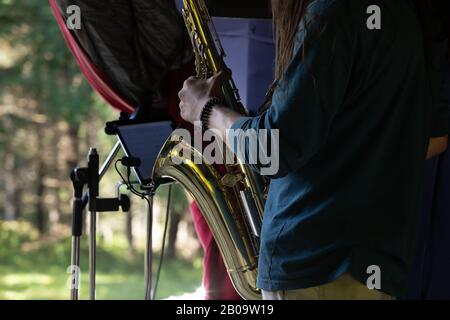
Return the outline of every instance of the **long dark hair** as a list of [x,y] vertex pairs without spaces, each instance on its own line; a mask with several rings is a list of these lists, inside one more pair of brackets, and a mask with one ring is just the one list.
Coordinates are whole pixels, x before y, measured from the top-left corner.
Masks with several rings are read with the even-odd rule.
[[303,19],[307,5],[309,4],[310,0],[272,0],[272,6],[274,26],[276,31],[276,38],[277,58],[275,72],[275,76],[278,80],[281,78],[292,58],[295,43],[295,39],[300,21]]
[[271,0],[272,12],[273,17],[276,41],[276,49],[277,55],[275,69],[275,80],[270,87],[266,95],[266,99],[259,109],[260,114],[264,112],[271,106],[273,94],[279,83],[284,73],[292,59],[295,43],[295,39],[299,25],[305,14],[306,8],[311,0]]
[[[292,59],[295,43],[295,39],[298,29],[300,23],[304,17],[307,7],[313,0],[271,0],[276,39],[277,56],[275,70],[275,78],[276,80],[269,90],[266,100],[260,109],[261,113],[265,111],[270,107],[273,93]],[[446,37],[450,39],[450,19],[449,0],[413,0],[417,12],[421,23],[424,36],[425,50],[428,56],[428,49],[432,42],[441,40]],[[437,34],[433,27],[435,19],[440,19],[444,25],[444,31]]]

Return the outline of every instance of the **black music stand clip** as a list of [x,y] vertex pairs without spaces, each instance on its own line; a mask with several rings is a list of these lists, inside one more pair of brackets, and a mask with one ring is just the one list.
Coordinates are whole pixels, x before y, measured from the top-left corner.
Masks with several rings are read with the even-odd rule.
[[[99,182],[117,153],[120,148],[115,147],[100,171],[99,170],[99,156],[96,149],[90,148],[88,155],[88,166],[74,169],[71,174],[71,178],[74,190],[74,195],[72,205],[72,247],[71,266],[72,274],[76,282],[72,282],[71,295],[71,300],[78,300],[79,294],[78,280],[79,275],[72,273],[80,271],[80,242],[82,234],[82,220],[83,212],[87,204],[89,204],[90,219],[90,226],[91,228],[89,241],[90,253],[89,265],[90,279],[90,296],[91,300],[95,300],[95,273],[96,267],[95,263],[96,241],[96,216],[97,212],[118,212],[121,208],[124,213],[130,211],[130,200],[128,196],[124,194],[119,194],[114,198],[99,198]],[[89,188],[83,196],[83,191],[85,187]]]

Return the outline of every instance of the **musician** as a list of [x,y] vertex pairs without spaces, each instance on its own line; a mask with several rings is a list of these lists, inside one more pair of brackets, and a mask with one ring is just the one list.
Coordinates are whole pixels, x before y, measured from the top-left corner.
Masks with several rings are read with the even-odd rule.
[[[422,169],[426,158],[443,152],[447,146],[448,118],[446,106],[441,94],[442,72],[438,72],[444,63],[445,49],[443,37],[430,37],[426,16],[417,7],[422,1],[399,0],[395,1],[371,0],[273,0],[273,9],[277,39],[277,55],[276,76],[278,80],[269,108],[258,117],[245,117],[222,105],[214,105],[209,116],[203,112],[213,97],[220,97],[222,81],[229,73],[222,72],[207,80],[188,79],[179,95],[181,114],[185,120],[194,123],[203,118],[208,127],[216,129],[226,141],[231,129],[279,132],[280,170],[271,178],[262,231],[257,286],[262,289],[264,299],[385,299],[400,298],[405,294],[407,275],[411,264],[417,232],[422,190]],[[368,7],[375,4],[381,11],[381,28],[368,28]],[[227,142],[233,148],[245,147],[240,139]],[[262,164],[251,165],[260,172]]]

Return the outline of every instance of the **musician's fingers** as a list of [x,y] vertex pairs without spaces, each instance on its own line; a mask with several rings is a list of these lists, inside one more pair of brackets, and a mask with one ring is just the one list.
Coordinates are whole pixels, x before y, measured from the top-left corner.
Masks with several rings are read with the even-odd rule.
[[222,82],[226,79],[232,78],[231,77],[232,73],[230,69],[226,68],[221,70],[211,77],[210,80],[215,81],[222,80]]
[[222,90],[221,89],[224,82],[229,78],[229,74],[226,71],[222,70],[218,72],[215,75],[209,79],[208,80],[210,87],[211,96],[212,95],[217,96],[221,95]]
[[233,77],[232,76],[232,70],[228,68],[224,68],[226,69],[223,69],[223,71],[227,76],[229,78]]
[[193,82],[197,80],[199,80],[194,76],[190,76],[187,80],[186,78],[185,84],[188,84]]

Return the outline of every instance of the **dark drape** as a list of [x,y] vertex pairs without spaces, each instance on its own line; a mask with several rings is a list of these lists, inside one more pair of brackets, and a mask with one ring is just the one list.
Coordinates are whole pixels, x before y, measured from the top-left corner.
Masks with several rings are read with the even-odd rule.
[[173,0],[55,0],[62,15],[67,19],[67,7],[74,4],[81,8],[82,29],[72,31],[78,42],[97,68],[109,79],[113,88],[126,100],[135,106],[151,107],[155,101],[153,94],[159,90],[159,86],[170,70],[176,69],[192,59],[191,49],[182,17],[177,10]]

